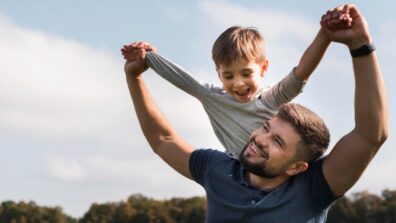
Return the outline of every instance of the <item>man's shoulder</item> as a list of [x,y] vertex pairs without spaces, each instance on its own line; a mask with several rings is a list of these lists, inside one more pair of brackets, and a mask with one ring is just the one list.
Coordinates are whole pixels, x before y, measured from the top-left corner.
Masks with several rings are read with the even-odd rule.
[[190,160],[193,159],[204,159],[212,162],[216,162],[229,160],[233,160],[231,157],[224,152],[218,150],[207,148],[203,148],[193,151],[193,152],[190,158]]
[[[233,165],[237,161],[233,159],[225,153],[217,150],[211,149],[197,149],[191,154],[189,164],[190,172],[193,177],[198,183],[202,183],[203,181],[210,172],[215,169],[219,171],[226,169],[226,166]],[[224,163],[225,167],[222,167]]]

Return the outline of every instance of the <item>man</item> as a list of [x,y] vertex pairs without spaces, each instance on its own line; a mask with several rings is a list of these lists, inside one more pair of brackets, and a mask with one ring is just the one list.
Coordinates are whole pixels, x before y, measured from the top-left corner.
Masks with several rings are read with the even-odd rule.
[[[128,85],[142,130],[151,147],[168,164],[181,174],[200,183],[206,190],[208,202],[207,222],[324,222],[329,206],[354,185],[387,137],[387,108],[384,84],[368,27],[357,7],[353,5],[346,5],[329,11],[322,17],[321,24],[325,29],[329,40],[342,43],[348,46],[351,51],[356,83],[355,94],[355,126],[353,130],[338,141],[328,156],[319,159],[328,145],[329,135],[323,121],[309,110],[299,105],[291,104],[284,106],[278,114],[252,133],[250,139],[240,157],[240,162],[228,157],[223,153],[213,150],[195,150],[179,136],[153,103],[141,75],[148,68],[142,59],[146,50],[151,50],[150,46],[146,46],[135,53],[141,57],[130,58],[125,65]],[[348,29],[338,30],[337,26],[341,16],[350,16],[352,26]]]

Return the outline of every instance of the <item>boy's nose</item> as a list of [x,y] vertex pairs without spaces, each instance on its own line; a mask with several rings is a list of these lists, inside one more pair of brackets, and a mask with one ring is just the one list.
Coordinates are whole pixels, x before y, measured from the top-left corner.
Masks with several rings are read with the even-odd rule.
[[236,81],[235,79],[234,86],[236,87],[240,87],[245,85],[244,81],[241,79],[237,79]]

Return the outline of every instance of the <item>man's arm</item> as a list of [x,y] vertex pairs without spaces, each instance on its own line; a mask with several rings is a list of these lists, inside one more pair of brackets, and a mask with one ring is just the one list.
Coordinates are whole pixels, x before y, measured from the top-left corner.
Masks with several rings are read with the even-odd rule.
[[139,57],[135,57],[134,60],[127,61],[125,65],[125,70],[128,86],[133,102],[136,113],[142,130],[148,142],[153,150],[157,154],[174,169],[186,177],[191,178],[191,175],[189,169],[189,159],[192,152],[193,148],[188,144],[178,135],[170,124],[160,112],[156,105],[154,104],[150,95],[144,83],[141,73],[143,73],[147,68],[144,61],[145,51],[140,51],[142,52]]
[[[336,197],[343,194],[354,185],[387,137],[388,132],[387,119],[387,106],[385,88],[376,54],[374,52],[368,55],[352,58],[355,77],[355,128],[348,134],[338,141],[333,149],[323,162],[323,173]],[[354,5],[347,5],[343,8],[336,8],[332,12],[346,11],[350,14],[353,20],[353,24],[351,28],[347,30],[335,31],[327,30],[329,35],[332,40],[346,44],[351,49],[355,49],[365,44],[372,42],[367,25],[363,17]],[[322,19],[322,26],[327,27],[329,17]]]

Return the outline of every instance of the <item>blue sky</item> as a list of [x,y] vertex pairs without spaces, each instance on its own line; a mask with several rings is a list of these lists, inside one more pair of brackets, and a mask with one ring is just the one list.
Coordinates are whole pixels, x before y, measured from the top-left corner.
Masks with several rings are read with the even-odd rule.
[[[267,42],[267,53],[270,63],[269,70],[263,81],[264,85],[276,82],[291,70],[318,30],[320,17],[326,10],[344,2],[336,1],[183,1],[163,1],[33,1],[0,1],[0,152],[0,173],[2,180],[0,187],[0,200],[28,201],[33,200],[42,205],[62,206],[65,212],[76,217],[81,216],[93,202],[109,202],[120,201],[137,192],[155,198],[185,197],[204,194],[203,190],[194,183],[181,177],[152,153],[142,135],[128,93],[123,70],[123,61],[119,51],[122,45],[133,41],[144,40],[151,43],[158,48],[160,53],[196,74],[201,80],[219,85],[210,53],[213,42],[219,34],[231,25],[255,26],[262,32]],[[396,30],[395,3],[386,1],[355,1],[366,17],[375,42],[388,92],[390,137],[351,192],[366,190],[379,194],[385,188],[396,189],[395,138],[393,133],[396,127],[394,118],[396,78],[393,74]],[[346,48],[338,44],[332,44],[301,95],[296,100],[315,111],[324,118],[332,134],[331,145],[353,128],[353,77],[350,57]],[[152,71],[147,71],[146,80],[157,103],[177,130],[195,147],[221,148],[211,129],[208,119],[197,101],[164,81]]]

